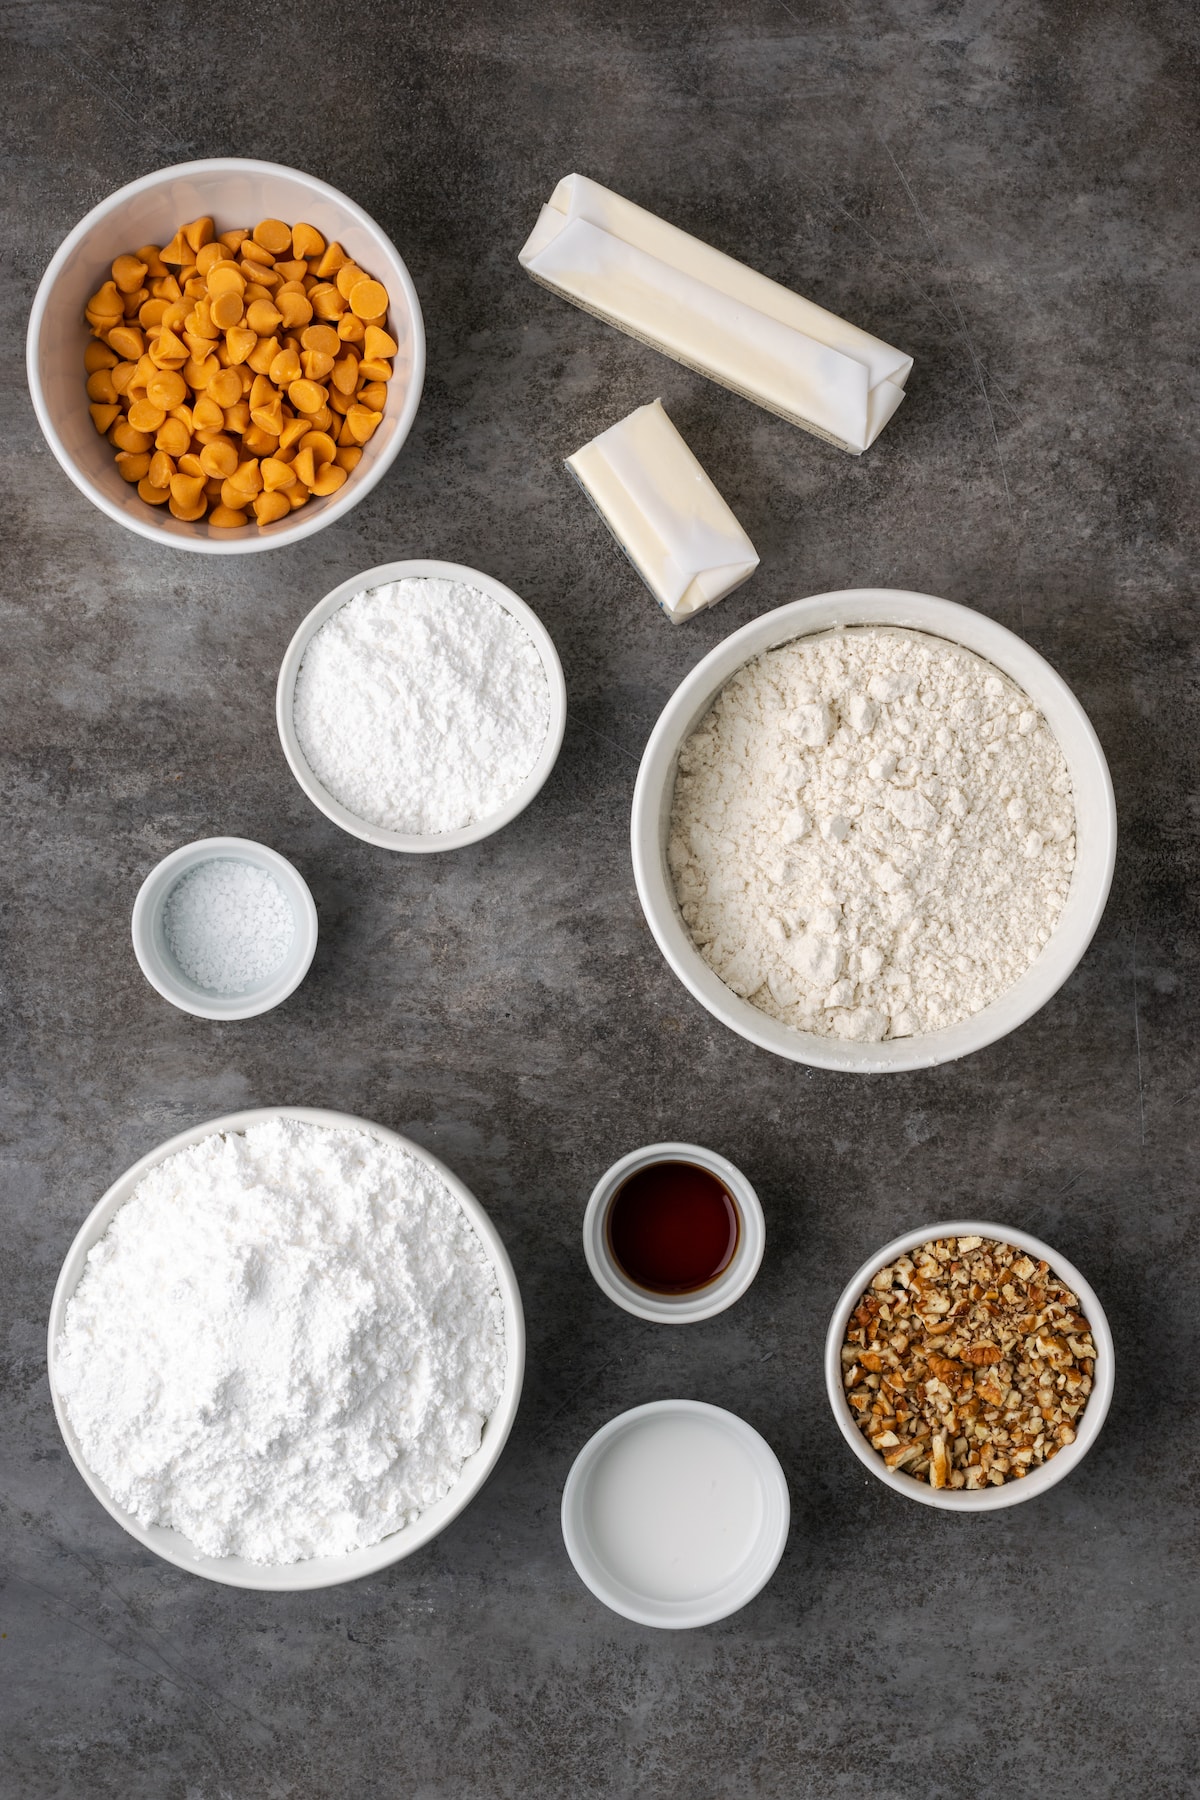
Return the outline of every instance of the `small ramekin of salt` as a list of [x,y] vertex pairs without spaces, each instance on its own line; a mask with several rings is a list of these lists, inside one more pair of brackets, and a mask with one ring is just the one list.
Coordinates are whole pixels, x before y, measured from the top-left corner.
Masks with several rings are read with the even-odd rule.
[[410,854],[464,848],[503,828],[531,803],[549,776],[561,747],[566,717],[565,682],[554,643],[532,609],[503,584],[478,570],[439,561],[414,560],[379,566],[344,582],[315,607],[298,629],[284,658],[277,688],[277,728],[291,770],[309,799],[343,830],[381,847]]
[[311,964],[318,936],[316,908],[306,883],[293,866],[274,850],[248,839],[223,837],[197,841],[173,852],[150,872],[138,893],[132,915],[132,939],[138,962],[149,983],[174,1006],[200,1017],[225,1020],[247,1018],[274,1008],[297,988]]

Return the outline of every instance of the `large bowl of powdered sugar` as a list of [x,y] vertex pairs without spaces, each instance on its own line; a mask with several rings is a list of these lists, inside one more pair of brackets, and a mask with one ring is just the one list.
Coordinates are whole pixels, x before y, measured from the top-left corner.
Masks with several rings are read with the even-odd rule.
[[638,892],[650,927],[671,968],[707,1010],[749,1041],[799,1063],[861,1073],[924,1068],[978,1050],[1019,1026],[1056,994],[1081,959],[1100,921],[1111,883],[1117,835],[1113,789],[1103,751],[1083,709],[1057,672],[1023,640],[978,612],[946,600],[895,590],[865,588],[793,602],[743,627],[702,660],[668,702],[645,748],[632,805],[632,852]]
[[56,1415],[72,1459],[104,1508],[141,1544],[182,1569],[228,1585],[267,1590],[317,1589],[369,1575],[411,1554],[440,1532],[478,1493],[500,1456],[517,1411],[524,1368],[524,1318],[513,1269],[494,1225],[460,1180],[423,1148],[394,1132],[342,1113],[265,1107],[198,1124],[143,1157],[112,1186],[89,1216],[66,1257],[53,1299],[49,1329],[49,1374]]

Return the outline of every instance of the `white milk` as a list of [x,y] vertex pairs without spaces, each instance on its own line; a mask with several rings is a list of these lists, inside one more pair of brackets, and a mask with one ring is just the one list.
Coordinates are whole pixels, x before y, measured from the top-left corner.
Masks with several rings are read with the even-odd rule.
[[714,1593],[736,1574],[755,1546],[763,1523],[764,1501],[760,1476],[746,1448],[720,1421],[697,1415],[641,1418],[617,1436],[599,1458],[589,1482],[585,1527],[595,1553],[615,1580],[648,1597],[666,1601],[690,1600]]

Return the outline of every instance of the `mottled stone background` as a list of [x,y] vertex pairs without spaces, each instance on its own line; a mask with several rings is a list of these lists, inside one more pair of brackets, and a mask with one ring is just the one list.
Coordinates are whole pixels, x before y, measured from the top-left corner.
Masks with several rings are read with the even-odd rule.
[[[0,1785],[5,1800],[636,1797],[640,1800],[958,1800],[977,1795],[1196,1796],[1198,1144],[1196,542],[1188,505],[1196,402],[1196,11],[1184,0],[1081,5],[1032,0],[591,0],[115,5],[3,5],[2,741],[3,1121]],[[638,913],[626,845],[631,786],[649,727],[680,677],[729,630],[789,598],[854,584],[907,585],[970,603],[1022,633],[1064,673],[1091,714],[1112,763],[1123,832],[1114,893],[1094,946],[1063,992],[1020,1032],[970,1061],[911,1076],[857,1081],[782,1064],[716,1026],[668,973]],[[487,1205],[511,1249],[527,1305],[531,1355],[522,1413],[492,1484],[439,1542],[374,1580],[305,1597],[243,1594],[178,1573],[139,1550],[90,1497],[58,1439],[44,1371],[44,1320],[62,1255],[95,1199],[132,1160],[186,1124],[267,1101],[331,1105],[386,1122],[444,1155]],[[113,526],[68,483],[39,437],[23,381],[22,338],[35,283],[62,236],[101,196],[153,167],[218,152],[274,158],[327,177],[381,220],[409,263],[428,321],[430,378],[413,435],[389,477],[343,522],[289,551],[216,561],[160,550]],[[1118,1345],[1117,1396],[1101,1442],[1076,1475],[1039,1502],[974,1520],[906,1504],[863,1473],[836,1432],[821,1385],[820,1346],[832,1301],[857,1263],[897,1231],[960,1211],[1038,1232],[1083,1266],[1108,1306]],[[274,734],[273,680],[293,627],[323,592],[374,562],[422,554],[488,568],[534,605],[562,652],[571,709],[562,761],[536,805],[497,839],[452,856],[404,861],[338,833],[292,783]],[[557,177],[583,170],[915,354],[909,398],[872,452],[852,460],[614,333],[529,282],[515,253]],[[741,1615],[694,1634],[654,1634],[607,1613],[575,1579],[558,1534],[558,1493],[576,1449],[617,1410],[670,1393],[701,1397],[741,1412],[775,1444],[793,1488],[793,1535],[775,1582]],[[221,1027],[173,1012],[140,977],[127,926],[138,882],[165,851],[217,832],[260,837],[297,862],[316,894],[322,943],[302,991],[268,1017]],[[618,1153],[660,1135],[702,1139],[738,1161],[768,1211],[769,1254],[753,1292],[725,1318],[678,1333],[637,1323],[600,1297],[579,1250],[580,1213],[594,1179]],[[657,392],[760,547],[762,571],[723,606],[679,630],[663,621],[561,470],[562,455]]]

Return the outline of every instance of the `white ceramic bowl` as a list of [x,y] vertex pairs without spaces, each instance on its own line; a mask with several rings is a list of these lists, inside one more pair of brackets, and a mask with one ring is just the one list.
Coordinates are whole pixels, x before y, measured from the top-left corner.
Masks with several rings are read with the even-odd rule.
[[[741,1609],[768,1583],[782,1557],[790,1525],[790,1500],[786,1480],[775,1453],[757,1431],[734,1413],[695,1400],[667,1399],[639,1406],[613,1419],[590,1439],[572,1465],[562,1496],[561,1527],[569,1558],[583,1582],[606,1606],[634,1622],[664,1629],[688,1629],[710,1624]],[[691,1467],[688,1456],[660,1456],[657,1470],[638,1463],[637,1439],[644,1440],[677,1426],[702,1428],[710,1443],[701,1468]],[[706,1517],[704,1504],[714,1486],[739,1487],[755,1517],[742,1521],[742,1555],[730,1557],[730,1522]]]
[[[299,1591],[328,1587],[370,1575],[411,1555],[437,1535],[469,1505],[495,1467],[515,1419],[523,1381],[525,1349],[524,1317],[515,1274],[502,1241],[481,1205],[442,1162],[416,1143],[382,1126],[341,1112],[299,1107],[264,1107],[231,1114],[198,1124],[149,1152],[121,1176],[94,1207],[69,1249],[54,1292],[49,1321],[48,1373],[56,1417],[69,1453],[85,1482],[110,1515],[141,1544],[178,1568],[230,1586],[266,1591]],[[90,1250],[102,1237],[118,1208],[127,1201],[148,1170],[174,1153],[215,1133],[233,1133],[283,1117],[332,1128],[365,1131],[410,1153],[441,1177],[470,1219],[495,1270],[503,1305],[507,1361],[502,1396],[483,1432],[480,1448],[467,1460],[453,1489],[412,1524],[366,1549],[282,1565],[256,1563],[237,1557],[204,1556],[180,1533],[160,1527],[144,1527],[119,1505],[86,1464],[57,1387],[57,1344],[64,1327],[66,1305],[78,1285]]]
[[[52,452],[79,490],[112,520],[159,544],[208,554],[238,554],[269,549],[303,539],[343,516],[376,485],[396,457],[413,423],[424,378],[425,340],[420,305],[409,272],[391,240],[359,206],[325,182],[284,166],[250,159],[216,158],[159,169],[121,188],[90,211],[68,235],[50,263],[37,290],[27,332],[27,375],[36,416]],[[307,221],[341,246],[389,291],[389,327],[399,346],[383,418],[349,479],[330,497],[314,500],[266,529],[253,525],[227,531],[174,519],[166,509],[149,506],[118,473],[110,443],[96,431],[89,414],[82,355],[91,335],[83,317],[86,300],[109,276],[113,258],[146,243],[166,245],[182,223],[211,214],[219,232],[275,216],[290,224]]]
[[[561,663],[551,637],[531,607],[491,575],[460,565],[425,558],[379,565],[343,582],[314,607],[294,634],[281,665],[276,694],[276,722],[283,750],[294,776],[309,799],[340,828],[378,847],[413,854],[429,854],[458,849],[482,840],[506,826],[530,804],[549,777],[561,749],[566,721],[566,688]],[[543,748],[526,781],[503,809],[487,818],[456,830],[433,834],[402,833],[364,821],[335,799],[314,775],[299,744],[294,725],[294,695],[298,674],[310,640],[332,615],[360,591],[409,578],[437,578],[465,583],[485,593],[516,618],[532,639],[542,661],[549,689],[550,716]]]
[[[895,1492],[925,1505],[957,1512],[986,1512],[1018,1504],[1043,1494],[1075,1469],[1098,1437],[1113,1396],[1115,1371],[1113,1336],[1098,1296],[1077,1268],[1052,1248],[1029,1234],[993,1223],[964,1221],[934,1224],[899,1236],[864,1263],[846,1286],[833,1313],[826,1338],[825,1371],[827,1393],[839,1427],[860,1463]],[[881,1455],[872,1448],[856,1424],[842,1384],[841,1350],[851,1314],[879,1269],[932,1239],[977,1235],[1011,1245],[1042,1261],[1077,1294],[1097,1351],[1092,1391],[1078,1420],[1076,1440],[1023,1478],[978,1490],[934,1490],[927,1483],[888,1469]]]
[[[899,590],[865,589],[834,592],[790,603],[747,624],[711,651],[683,681],[661,714],[643,754],[634,794],[631,834],[635,881],[648,924],[671,968],[690,991],[715,1017],[751,1042],[788,1059],[813,1066],[858,1073],[910,1070],[932,1066],[986,1047],[1023,1023],[1058,991],[1083,956],[1101,919],[1111,883],[1116,850],[1116,814],[1112,783],[1103,750],[1082,707],[1057,672],[1027,643],[978,611],[938,598]],[[1076,862],[1068,896],[1051,940],[1021,979],[978,1013],[941,1030],[878,1043],[857,1043],[801,1031],[766,1015],[727,987],[699,954],[681,917],[665,856],[679,750],[730,678],[748,661],[781,644],[830,629],[862,625],[904,626],[963,645],[1007,675],[1041,709],[1063,752],[1072,779],[1076,822]]]
[[[728,1308],[748,1290],[760,1267],[765,1247],[765,1223],[759,1199],[746,1177],[727,1159],[701,1146],[682,1143],[660,1143],[631,1152],[614,1164],[596,1185],[586,1208],[583,1226],[584,1251],[591,1273],[604,1293],[625,1310],[643,1320],[680,1326],[713,1317]],[[613,1256],[607,1228],[609,1206],[619,1187],[637,1170],[660,1161],[690,1162],[712,1172],[734,1198],[741,1220],[738,1245],[728,1266],[715,1280],[695,1292],[672,1295],[654,1294],[631,1282]]]
[[[149,983],[173,1005],[196,1016],[220,1020],[246,1019],[271,1009],[288,997],[304,979],[315,952],[318,934],[317,914],[309,888],[292,864],[269,847],[241,838],[225,837],[192,842],[167,856],[148,874],[136,897],[132,917],[132,941],[138,962]],[[270,977],[241,993],[219,994],[201,987],[184,972],[169,948],[164,930],[164,910],[169,896],[182,877],[201,864],[219,860],[244,863],[263,870],[277,881],[291,905],[295,926],[292,942],[282,964]]]

